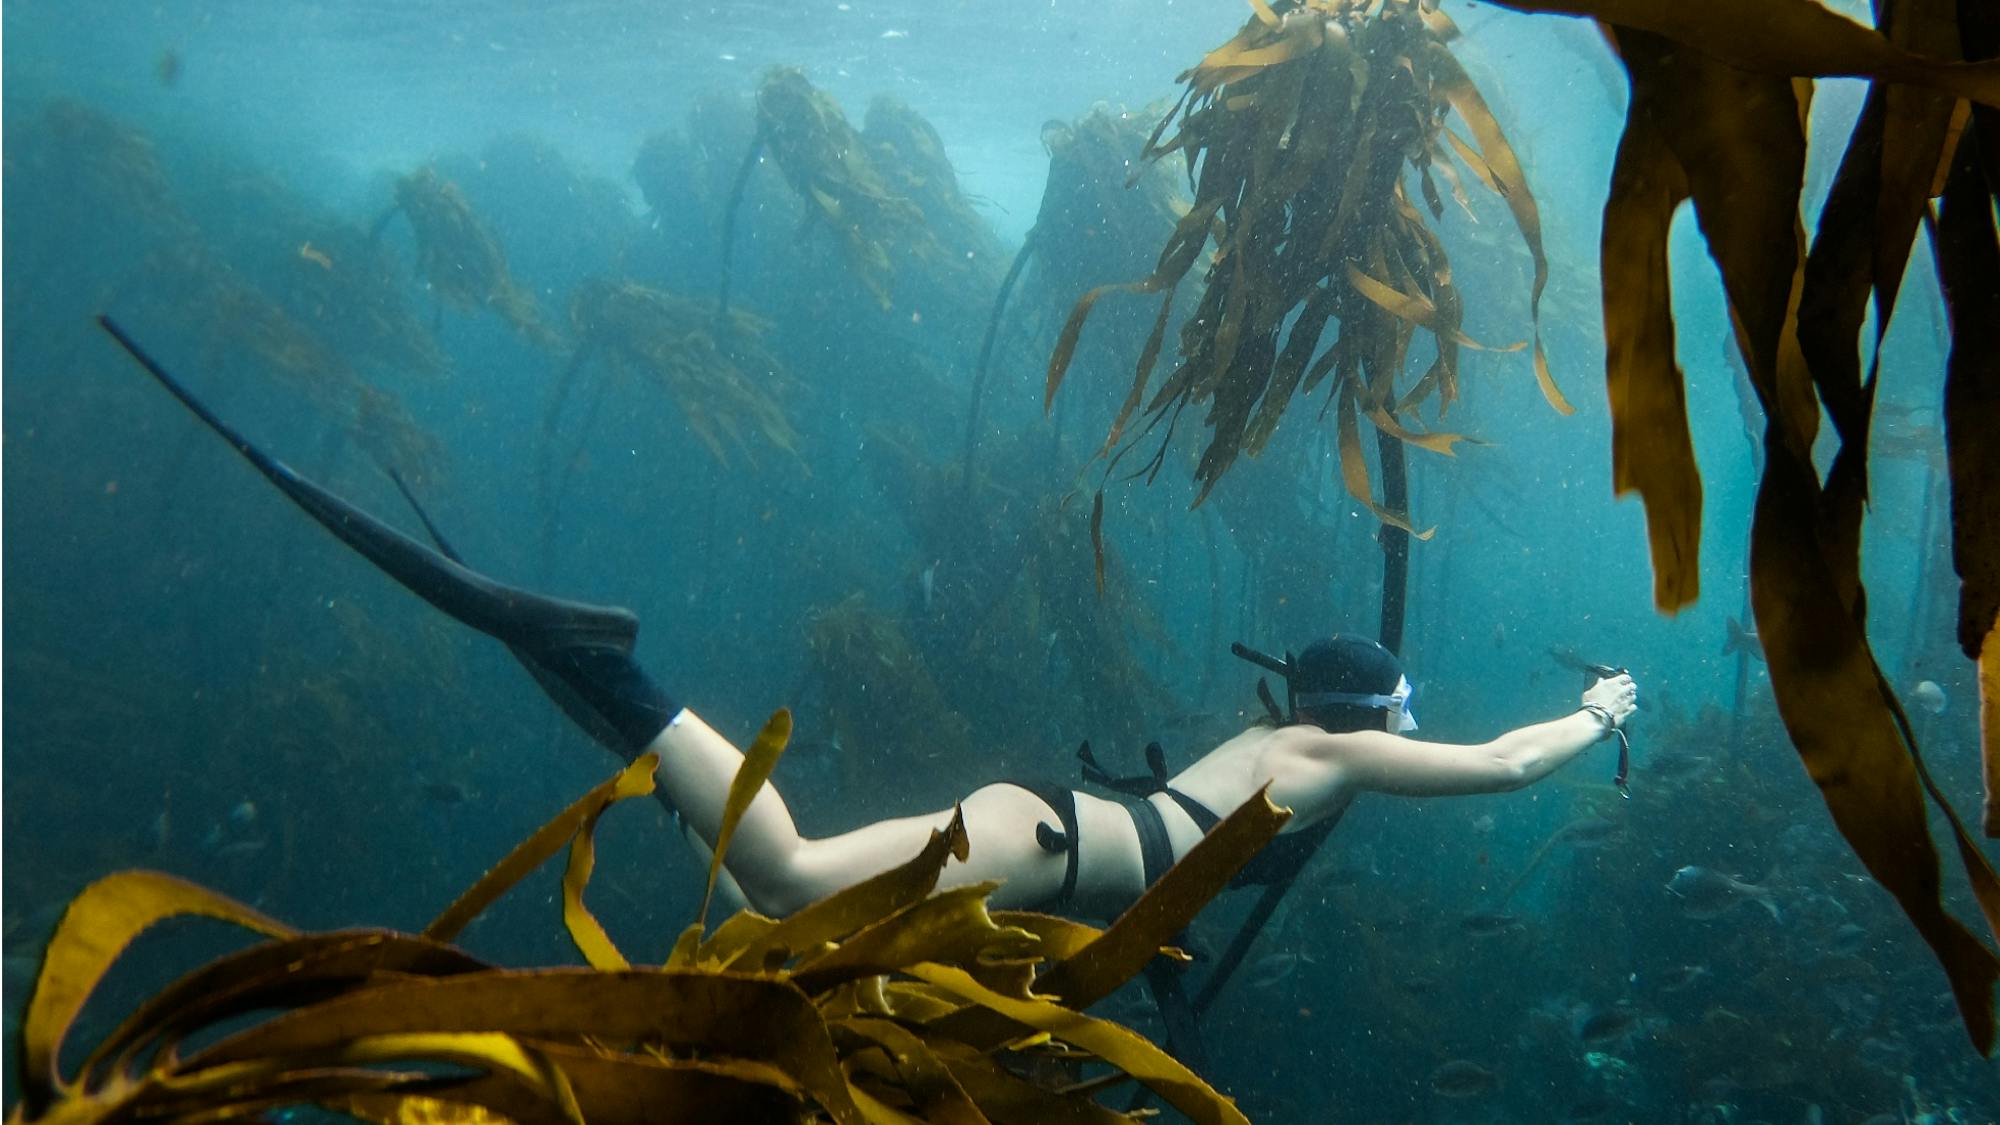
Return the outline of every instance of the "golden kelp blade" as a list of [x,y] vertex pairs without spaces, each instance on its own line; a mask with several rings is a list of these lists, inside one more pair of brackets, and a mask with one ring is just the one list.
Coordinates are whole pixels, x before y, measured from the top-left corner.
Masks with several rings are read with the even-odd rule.
[[652,1042],[671,1050],[761,1061],[780,1067],[841,1123],[859,1121],[822,1021],[809,998],[795,986],[780,980],[681,970],[607,972],[567,969],[507,971],[398,982],[343,996],[274,1019],[222,1041],[189,1061],[198,1066],[326,1050],[359,1036],[416,1033],[495,1032],[526,1040]]
[[1689,432],[1683,376],[1675,357],[1675,335],[1669,290],[1668,235],[1674,212],[1690,193],[1684,172],[1656,130],[1638,115],[1636,98],[1617,152],[1602,228],[1602,270],[1608,400],[1612,419],[1613,492],[1638,491],[1645,509],[1654,575],[1654,600],[1661,611],[1673,613],[1698,599],[1702,486]]
[[[1698,50],[1629,29],[1618,36],[1634,89],[1627,141],[1647,146],[1648,169],[1679,167],[1722,275],[1743,353],[1767,417],[1765,470],[1752,529],[1752,597],[1781,717],[1842,832],[1869,870],[1893,895],[1940,958],[1974,1041],[1985,1052],[1994,1037],[1993,987],[2000,961],[1941,907],[1937,856],[1929,839],[1919,773],[1856,615],[1861,591],[1852,555],[1859,543],[1838,524],[1840,505],[1828,505],[1809,453],[1818,410],[1797,342],[1796,312],[1804,264],[1797,210],[1805,155],[1798,88],[1786,77],[1758,77],[1725,65]],[[1658,209],[1633,214],[1606,207],[1607,248],[1628,237],[1641,250],[1664,255]],[[1976,887],[1992,876],[1968,864]],[[1635,125],[1654,134],[1631,137]]]
[[1992,215],[1992,172],[2000,166],[2000,154],[1986,145],[2000,130],[1967,132],[1960,158],[1947,182],[1944,206],[1933,231],[1933,244],[1947,301],[1953,344],[1947,364],[1943,414],[1950,475],[1954,567],[1961,581],[1956,634],[1962,652],[1980,663],[1982,700],[1982,755],[1987,786],[1983,830],[1988,837],[2000,837],[2000,733],[1992,719],[1997,702],[1993,677],[2000,626],[2000,492],[2000,252]]
[[823,954],[804,960],[789,977],[805,991],[817,995],[845,981],[894,973],[920,960],[970,965],[988,959],[1034,957],[1039,942],[1031,932],[997,926],[986,911],[985,900],[999,884],[990,882],[953,888],[935,894],[860,931]]
[[841,939],[928,896],[935,887],[944,865],[954,854],[962,861],[968,853],[962,814],[957,812],[944,832],[933,832],[924,849],[911,861],[839,891],[804,908],[732,948],[721,943],[731,925],[727,922],[698,954],[703,959],[715,958],[722,968],[738,966],[747,971],[761,971],[769,959],[788,960],[799,953]]
[[424,929],[422,936],[441,942],[453,941],[466,926],[511,887],[568,843],[580,826],[610,804],[627,797],[651,792],[659,759],[657,753],[642,754],[616,776],[600,784],[519,845]]
[[704,926],[713,892],[724,864],[726,853],[737,826],[745,812],[767,782],[788,742],[793,727],[789,709],[781,708],[771,715],[746,752],[729,789],[713,849],[704,894],[695,925]]
[[593,968],[612,970],[628,969],[630,964],[583,901],[583,893],[594,869],[594,833],[599,819],[610,804],[623,797],[651,791],[655,784],[653,774],[643,775],[644,789],[620,795],[592,811],[578,827],[571,841],[569,858],[562,883],[563,916],[565,925],[579,951]]
[[1878,34],[1812,0],[1759,0],[1755,4],[1729,0],[1495,0],[1498,5],[1522,11],[1587,16],[1618,26],[1644,30],[1699,49],[1732,66],[1757,73],[1790,76],[1873,78],[1933,87],[1989,105],[2000,105],[2000,62],[1961,63],[1924,59],[1892,44]]
[[90,885],[70,904],[49,943],[22,1026],[22,1061],[23,1107],[30,1116],[38,1115],[56,1093],[67,1087],[57,1069],[62,1044],[70,1026],[111,964],[140,933],[158,922],[174,917],[197,916],[223,920],[269,937],[292,937],[295,930],[254,910],[184,880],[157,872],[135,871],[111,875]]
[[1233,1103],[1164,1052],[1130,1030],[1047,1001],[1013,999],[988,990],[961,969],[927,963],[907,969],[911,975],[942,988],[1018,1024],[1041,1031],[1093,1053],[1141,1082],[1199,1125],[1248,1125],[1248,1121]]
[[[252,1011],[286,1007],[319,999],[333,989],[358,986],[391,974],[439,976],[486,970],[492,967],[450,946],[382,930],[349,930],[265,942],[225,956],[175,982],[136,1010],[93,1050],[78,1075],[86,1089],[131,1070],[149,1047],[169,1051],[188,1033]],[[112,1072],[101,1072],[108,1062]]]

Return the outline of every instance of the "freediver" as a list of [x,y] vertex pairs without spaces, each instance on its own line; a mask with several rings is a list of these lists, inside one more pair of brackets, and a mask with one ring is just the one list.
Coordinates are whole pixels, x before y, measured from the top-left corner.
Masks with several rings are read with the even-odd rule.
[[[1154,757],[1154,777],[1111,782],[1136,798],[1120,802],[1053,784],[998,782],[975,790],[960,803],[970,852],[945,868],[941,888],[998,879],[993,904],[1111,919],[1139,898],[1151,879],[1187,853],[1209,827],[1268,787],[1270,801],[1293,811],[1287,837],[1336,822],[1361,792],[1425,798],[1516,790],[1547,776],[1618,730],[1637,707],[1637,686],[1623,672],[1597,679],[1570,714],[1508,731],[1481,745],[1456,745],[1414,740],[1409,685],[1395,656],[1371,640],[1333,635],[1282,661],[1244,650],[1239,653],[1284,674],[1289,707],[1283,714],[1266,697],[1275,722],[1245,729],[1170,777]],[[299,475],[246,440],[216,416],[107,317],[99,322],[158,381],[300,507],[395,580],[455,619],[505,643],[570,717],[629,762],[648,750],[658,753],[661,795],[695,837],[712,847],[742,755],[737,747],[662,689],[630,656],[639,623],[628,611],[557,599],[501,584],[464,566],[418,510],[439,549],[420,543]],[[819,840],[802,836],[778,791],[767,781],[741,818],[726,857],[726,870],[754,909],[777,918],[911,858],[955,815],[952,809],[887,819]],[[1283,836],[1264,855],[1281,851]]]

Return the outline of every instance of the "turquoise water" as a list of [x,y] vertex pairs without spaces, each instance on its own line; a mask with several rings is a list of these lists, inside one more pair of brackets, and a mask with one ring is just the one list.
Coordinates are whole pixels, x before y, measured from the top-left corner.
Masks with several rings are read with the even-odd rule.
[[[382,469],[399,470],[471,561],[514,582],[633,608],[646,623],[639,655],[678,696],[739,738],[784,704],[801,724],[779,778],[809,832],[933,807],[1006,774],[1071,778],[1080,739],[1126,769],[1155,736],[1182,763],[1256,710],[1253,671],[1226,656],[1231,639],[1278,651],[1334,629],[1373,632],[1380,574],[1372,520],[1343,493],[1316,402],[1295,405],[1270,449],[1190,513],[1193,442],[1183,433],[1156,483],[1107,492],[1112,598],[1092,596],[1087,519],[1093,454],[1129,379],[1130,348],[1084,349],[1051,418],[1040,409],[1043,369],[1069,299],[1028,272],[1001,335],[978,451],[989,480],[971,503],[952,490],[986,303],[1036,215],[1048,166],[1043,126],[1103,110],[1151,122],[1176,77],[1245,18],[1235,3],[986,5],[45,4],[19,0],[4,20],[5,889],[10,1014],[58,905],[96,875],[137,865],[184,873],[303,926],[420,925],[502,852],[616,764],[561,721],[502,649],[431,613],[300,518],[100,337],[89,318],[116,315],[214,404],[301,470],[395,520],[406,510]],[[1416,544],[1405,652],[1427,737],[1470,742],[1571,708],[1583,684],[1549,650],[1630,666],[1657,705],[1638,724],[1633,800],[1616,800],[1600,752],[1526,793],[1444,802],[1362,801],[1305,878],[1213,1018],[1214,1075],[1257,1120],[1807,1120],[1932,1111],[1990,1120],[1994,1070],[1964,1047],[1937,970],[1840,842],[1779,730],[1759,665],[1720,652],[1741,595],[1752,472],[1713,272],[1686,217],[1676,233],[1679,330],[1707,495],[1701,603],[1670,619],[1653,613],[1642,511],[1611,496],[1595,259],[1597,219],[1623,107],[1585,28],[1465,4],[1462,56],[1520,150],[1543,211],[1553,269],[1543,328],[1574,417],[1549,411],[1522,352],[1472,354],[1450,425],[1482,440],[1452,460],[1412,454]],[[765,165],[752,176],[737,235],[734,306],[761,317],[794,452],[752,430],[711,455],[671,387],[574,350],[571,299],[596,277],[708,300],[719,273],[719,192],[739,161],[755,84],[770,65],[797,65],[860,126],[874,97],[892,95],[934,126],[970,207],[962,267],[902,265],[883,308]],[[1867,556],[1876,649],[1899,688],[1935,681],[1948,705],[1919,719],[1936,770],[1968,808],[1978,780],[1970,671],[1954,651],[1936,432],[1941,316],[1921,245],[1886,353],[1883,422],[1905,453],[1878,452]],[[543,346],[493,314],[445,303],[421,274],[414,228],[396,216],[367,244],[400,178],[430,164],[460,188],[558,342]],[[631,950],[656,957],[693,910],[702,871],[651,806],[608,822],[594,901]],[[1499,207],[1443,221],[1474,337],[1504,344],[1527,337],[1526,257]],[[479,953],[521,963],[574,959],[556,924],[552,875],[510,899],[467,937]],[[1691,918],[1663,888],[1688,863],[1767,884],[1781,908]],[[226,940],[194,930],[147,946],[125,994]],[[329,310],[324,281],[369,262],[383,322]],[[1813,133],[1838,149],[1859,103],[1856,86],[1824,84]],[[1453,1059],[1499,1074],[1497,1089],[1452,1100],[1431,1079]],[[649,198],[634,160],[664,134],[666,196]],[[1599,846],[1544,841],[1586,815],[1617,822]],[[1245,903],[1227,899],[1195,935],[1219,950]],[[1634,1014],[1622,1035],[1581,1034],[1602,1011]],[[1518,879],[1497,933],[1466,918],[1493,911]]]

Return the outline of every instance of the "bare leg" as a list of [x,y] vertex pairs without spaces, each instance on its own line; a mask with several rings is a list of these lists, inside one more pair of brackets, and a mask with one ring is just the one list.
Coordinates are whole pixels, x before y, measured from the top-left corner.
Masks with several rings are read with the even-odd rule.
[[[767,782],[745,812],[731,841],[725,865],[755,909],[779,917],[911,858],[951,819],[952,809],[875,822],[836,836],[810,840],[801,835],[779,792]],[[975,791],[961,803],[970,845],[966,862],[949,862],[940,883],[948,888],[991,879],[1004,882],[993,898],[997,906],[1018,908],[1049,905],[1060,891],[1067,863],[1065,855],[1046,852],[1035,840],[1038,822],[1058,827],[1054,811],[1027,790],[999,783]],[[737,748],[691,711],[684,711],[649,747],[662,755],[659,781],[693,833],[712,846],[730,786],[743,757]],[[1078,794],[1079,835],[1084,843],[1075,906],[1080,913],[1108,917],[1136,898],[1142,881],[1137,834],[1122,806]]]

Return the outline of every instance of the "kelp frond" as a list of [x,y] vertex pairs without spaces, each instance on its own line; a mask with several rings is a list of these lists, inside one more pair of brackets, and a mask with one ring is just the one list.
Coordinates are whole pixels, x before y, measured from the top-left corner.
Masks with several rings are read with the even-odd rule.
[[542,320],[532,295],[513,278],[498,240],[477,215],[459,187],[429,166],[398,179],[395,205],[409,221],[417,243],[419,272],[442,300],[469,312],[491,309],[531,343],[540,348],[552,349],[558,340]]
[[[1480,346],[1462,331],[1463,305],[1444,247],[1409,194],[1413,182],[1433,220],[1444,210],[1433,171],[1462,191],[1454,162],[1505,200],[1535,262],[1530,312],[1537,312],[1547,273],[1536,204],[1510,146],[1483,100],[1446,46],[1457,31],[1446,17],[1418,0],[1290,0],[1257,9],[1240,33],[1182,76],[1187,89],[1146,146],[1146,158],[1183,154],[1196,197],[1161,251],[1150,277],[1097,288],[1079,298],[1050,361],[1046,396],[1054,399],[1092,308],[1102,297],[1120,290],[1159,298],[1158,316],[1101,453],[1108,455],[1125,440],[1127,423],[1144,407],[1150,431],[1165,421],[1162,451],[1186,407],[1205,407],[1209,437],[1195,472],[1200,501],[1240,453],[1261,451],[1293,397],[1326,383],[1339,437],[1343,482],[1382,520],[1408,530],[1408,514],[1377,502],[1359,441],[1358,418],[1365,417],[1384,435],[1446,455],[1461,437],[1417,425],[1415,409],[1432,401],[1440,417],[1458,395],[1459,351]],[[1213,243],[1203,298],[1180,332],[1179,364],[1161,387],[1148,393],[1176,291]],[[1413,385],[1398,385],[1416,331],[1433,337],[1435,358]],[[1537,333],[1533,367],[1552,406],[1570,411],[1550,376]],[[1449,123],[1455,113],[1471,136],[1463,138]]]
[[586,357],[598,354],[616,373],[640,375],[661,385],[674,399],[691,430],[719,464],[728,465],[728,447],[748,452],[753,435],[796,458],[798,437],[777,397],[786,379],[784,364],[760,342],[769,325],[741,309],[729,312],[727,340],[718,339],[713,307],[636,283],[594,279],[581,286],[571,304],[571,323],[580,344],[571,372]]
[[[1994,989],[2000,957],[1941,905],[1939,858],[1928,833],[1925,794],[1941,807],[1989,935],[2000,936],[2000,880],[1924,765],[1908,719],[1869,644],[1859,555],[1879,354],[1919,225],[1928,228],[1953,329],[1942,402],[1952,488],[1954,553],[1962,580],[1958,642],[1980,671],[1988,784],[1999,784],[2000,507],[2000,262],[1993,212],[2000,175],[2000,32],[1987,6],[1878,2],[1879,33],[1804,0],[1765,0],[1749,23],[1745,6],[1720,0],[1507,0],[1510,7],[1597,16],[1614,38],[1633,90],[1604,211],[1602,252],[1614,487],[1639,492],[1646,505],[1658,608],[1670,613],[1696,600],[1702,503],[1672,322],[1668,235],[1675,210],[1690,200],[1722,277],[1737,343],[1765,418],[1763,461],[1751,532],[1750,594],[1780,716],[1835,822],[1868,870],[1893,896],[1942,964],[1973,1043],[1987,1053],[1995,1041]],[[1800,216],[1813,76],[1838,74],[1875,79],[1811,239]],[[1823,475],[1811,455],[1823,410],[1838,434],[1838,452]],[[2000,836],[2000,803],[1989,793],[1987,834]],[[1876,312],[1873,342],[1861,337],[1870,296]]]
[[[71,905],[49,945],[23,1024],[22,1097],[8,1121],[81,1125],[152,1118],[211,1122],[304,1104],[389,1123],[839,1122],[1025,1120],[1126,1121],[1078,1092],[1035,1084],[1010,1059],[1044,1053],[1095,1060],[1142,1082],[1197,1123],[1244,1122],[1234,1105],[1147,1041],[1119,1025],[1079,1013],[1139,971],[1285,822],[1287,814],[1256,798],[1226,820],[1106,931],[1039,915],[987,911],[988,883],[937,890],[946,862],[967,857],[969,842],[958,819],[906,862],[779,920],[742,912],[710,932],[697,920],[661,966],[634,966],[584,904],[598,820],[612,804],[653,791],[657,756],[647,753],[546,824],[417,935],[362,929],[309,935],[177,877],[134,870],[91,885]],[[142,931],[173,917],[222,919],[266,939],[184,976],[143,1003],[66,1073],[64,1039],[102,977]],[[481,962],[449,944],[496,899],[567,845],[563,921],[590,968],[506,969]],[[734,824],[782,751],[791,725],[782,710],[765,727],[730,793],[723,824]],[[710,886],[726,856],[726,837],[714,851]]]

